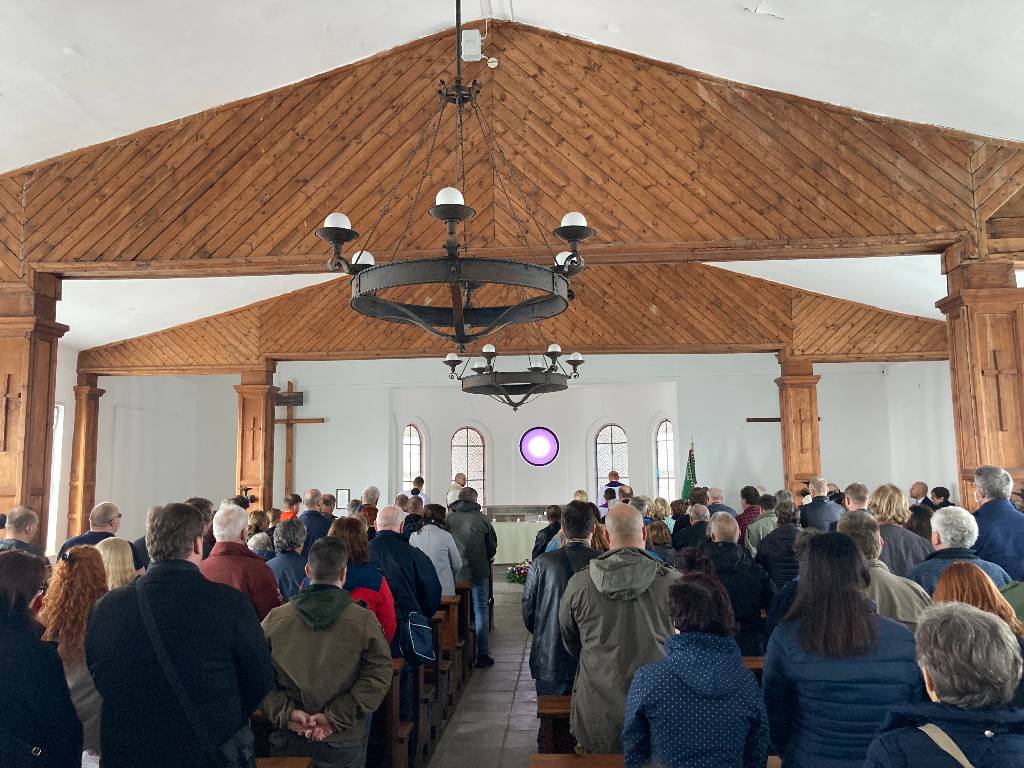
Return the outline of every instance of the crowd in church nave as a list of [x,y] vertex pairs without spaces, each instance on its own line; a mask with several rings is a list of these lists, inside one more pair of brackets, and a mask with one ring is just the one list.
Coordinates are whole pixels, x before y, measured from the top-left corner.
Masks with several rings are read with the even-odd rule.
[[[957,507],[944,487],[839,485],[814,477],[797,493],[751,485],[739,489],[736,508],[725,504],[735,491],[700,487],[673,501],[639,495],[613,471],[593,502],[585,490],[547,509],[547,524],[537,534],[522,593],[522,618],[530,634],[529,665],[538,696],[571,696],[570,730],[579,754],[620,754],[625,766],[759,767],[777,754],[786,768],[1024,766],[1024,622],[1024,516],[1007,470],[981,465],[971,480],[973,499]],[[415,724],[424,627],[460,581],[470,585],[477,668],[490,669],[490,603],[497,536],[475,490],[460,473],[430,501],[422,477],[387,505],[373,485],[341,510],[335,497],[313,489],[284,497],[281,509],[252,510],[247,497],[189,499],[148,509],[144,537],[132,542],[120,535],[122,518],[140,513],[104,501],[90,510],[88,531],[63,543],[52,565],[39,547],[39,516],[19,506],[6,514],[0,550],[0,765],[11,768],[253,766],[253,714],[269,723],[272,755],[308,757],[315,768],[365,767],[370,727],[392,683],[392,661],[401,659],[399,717]]]

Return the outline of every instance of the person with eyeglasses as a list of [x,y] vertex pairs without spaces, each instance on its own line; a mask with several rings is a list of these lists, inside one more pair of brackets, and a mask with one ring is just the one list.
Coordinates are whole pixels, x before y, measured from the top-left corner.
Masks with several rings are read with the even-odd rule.
[[[63,558],[64,554],[74,546],[83,545],[94,546],[103,540],[117,535],[123,515],[113,502],[105,501],[94,506],[90,512],[89,518],[90,530],[82,534],[68,539],[59,550],[58,557]],[[140,573],[144,572],[146,565],[138,550],[133,544],[133,559],[136,570]]]

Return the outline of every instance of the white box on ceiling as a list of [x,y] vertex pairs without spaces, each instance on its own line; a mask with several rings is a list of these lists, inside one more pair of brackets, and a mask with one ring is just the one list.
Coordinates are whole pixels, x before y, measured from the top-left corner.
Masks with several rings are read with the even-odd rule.
[[482,43],[480,31],[475,29],[462,30],[462,60],[468,62],[473,62],[480,61],[482,57]]

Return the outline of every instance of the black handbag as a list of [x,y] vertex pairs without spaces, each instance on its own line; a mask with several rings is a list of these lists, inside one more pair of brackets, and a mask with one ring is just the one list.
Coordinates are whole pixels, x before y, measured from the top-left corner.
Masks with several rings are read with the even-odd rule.
[[410,666],[419,666],[435,661],[432,629],[430,623],[421,613],[413,611],[401,623],[400,630],[399,645],[404,659]]
[[248,721],[226,741],[218,747],[214,747],[211,740],[196,711],[169,657],[155,622],[148,599],[138,579],[134,585],[138,600],[142,619],[163,672],[188,720],[194,736],[198,744],[207,755],[208,764],[217,768],[256,768],[255,749],[255,736]]

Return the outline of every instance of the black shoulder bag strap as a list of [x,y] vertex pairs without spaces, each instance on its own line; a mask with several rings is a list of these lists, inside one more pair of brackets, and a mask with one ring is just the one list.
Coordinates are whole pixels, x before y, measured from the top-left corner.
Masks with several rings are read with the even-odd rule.
[[202,723],[169,657],[165,646],[157,628],[150,604],[139,579],[134,584],[142,619],[161,668],[187,718],[194,736],[206,756],[209,763],[216,764],[218,756]]

